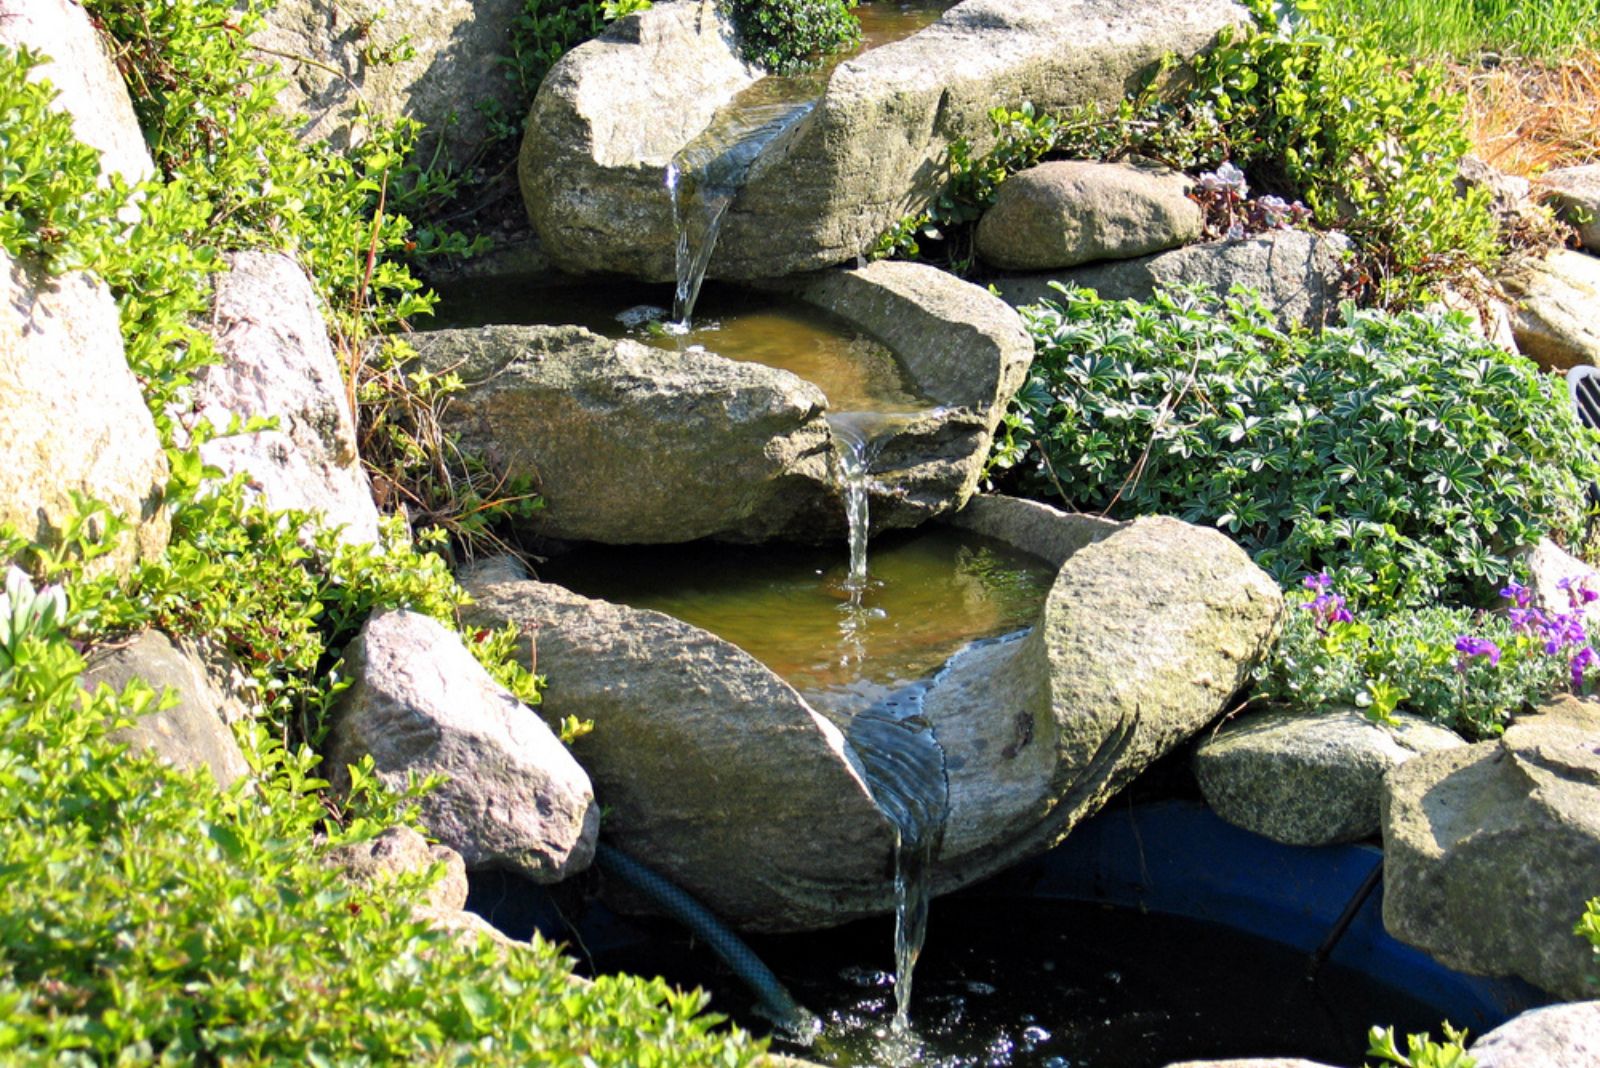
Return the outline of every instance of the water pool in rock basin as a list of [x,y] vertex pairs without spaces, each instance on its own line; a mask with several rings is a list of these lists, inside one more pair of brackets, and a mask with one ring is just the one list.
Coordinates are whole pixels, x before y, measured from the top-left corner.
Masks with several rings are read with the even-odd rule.
[[909,683],[927,678],[952,654],[971,641],[1013,632],[1034,622],[1055,574],[1041,561],[991,539],[941,526],[875,538],[869,560],[870,578],[858,608],[853,608],[844,547],[735,546],[718,544],[586,549],[541,564],[538,576],[590,596],[663,612],[710,631],[744,649],[795,686],[822,711],[849,714]]
[[430,326],[453,328],[501,323],[531,325],[575,324],[610,338],[629,338],[663,350],[680,351],[698,347],[732,359],[784,369],[819,386],[833,411],[901,412],[933,407],[932,402],[919,395],[890,350],[832,315],[795,299],[711,285],[702,295],[693,328],[686,333],[672,334],[663,327],[671,301],[670,287],[624,283],[578,286],[539,287],[529,278],[508,276],[441,287],[440,312]]
[[[775,1049],[822,1064],[853,1067],[913,1065],[947,1068],[1157,1068],[1183,1060],[1296,1056],[1332,1065],[1361,1065],[1371,1024],[1394,1025],[1398,1033],[1440,1031],[1438,1013],[1403,992],[1330,962],[1308,981],[1304,952],[1207,922],[1076,902],[955,897],[935,901],[917,974],[909,1035],[894,1038],[888,1030],[894,1010],[888,920],[861,921],[829,932],[750,938],[752,947],[804,1005],[824,1019],[824,1031],[810,1048],[775,1045]],[[761,1032],[765,1025],[749,1013],[750,995],[719,963],[665,925],[646,947],[607,955],[593,963],[604,971],[626,970],[713,992],[711,1008]]]

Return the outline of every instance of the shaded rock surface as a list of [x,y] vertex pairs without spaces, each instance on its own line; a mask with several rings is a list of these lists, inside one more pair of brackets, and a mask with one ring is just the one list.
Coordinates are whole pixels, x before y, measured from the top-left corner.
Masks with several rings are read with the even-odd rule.
[[138,749],[147,749],[174,766],[185,770],[205,766],[223,789],[249,773],[249,766],[228,724],[237,717],[225,710],[238,702],[218,679],[214,679],[203,660],[193,652],[179,648],[162,632],[147,629],[124,645],[104,649],[93,655],[79,683],[91,692],[102,683],[119,692],[136,678],[147,683],[159,694],[170,687],[176,700],[172,707],[145,715],[130,726],[114,731],[112,739]]
[[760,536],[787,528],[796,512],[824,507],[814,488],[830,484],[831,453],[821,391],[790,373],[701,352],[670,353],[626,340],[610,341],[576,327],[493,326],[414,335],[413,342],[425,367],[459,373],[467,388],[454,396],[442,419],[449,430],[460,434],[463,448],[483,456],[499,472],[533,477],[545,503],[534,522],[540,535],[622,544],[678,542],[716,535]]
[[1142,256],[1199,240],[1203,222],[1199,205],[1186,195],[1193,182],[1184,174],[1161,166],[1126,162],[1057,161],[1041,164],[1009,178],[1001,185],[993,206],[982,216],[976,231],[976,250],[983,260],[1005,270],[1040,270],[1069,267],[1101,260],[1121,260]]
[[539,670],[549,678],[540,711],[553,719],[575,714],[593,720],[596,728],[572,746],[607,810],[606,839],[693,893],[720,917],[739,927],[776,930],[825,926],[883,909],[892,865],[893,830],[873,803],[838,729],[813,711],[792,688],[735,646],[669,616],[582,597],[556,586],[532,581],[482,581],[469,572],[462,581],[477,603],[465,611],[474,624],[496,626],[512,620],[536,638]]
[[367,478],[357,454],[354,420],[345,386],[314,292],[302,270],[290,257],[278,253],[242,252],[229,256],[229,269],[217,277],[210,330],[223,361],[198,371],[194,391],[195,415],[224,431],[233,417],[276,417],[277,429],[215,438],[201,446],[201,458],[230,476],[243,471],[273,507],[311,511],[344,528],[342,537],[351,542],[372,542],[378,538],[378,517]]
[[510,29],[525,7],[520,0],[283,0],[267,11],[265,24],[252,38],[263,62],[277,64],[287,82],[277,97],[281,111],[299,125],[305,141],[326,141],[339,148],[363,142],[369,133],[360,109],[384,118],[410,117],[424,125],[418,156],[426,161],[442,138],[445,159],[461,166],[470,161],[488,137],[489,123],[479,103],[500,111],[502,121],[517,122],[518,92],[501,63],[511,57]]
[[507,868],[539,882],[554,882],[586,867],[592,858],[599,816],[587,775],[538,716],[493,680],[455,635],[430,618],[410,611],[388,611],[372,617],[345,653],[351,685],[340,699],[329,741],[329,777],[336,790],[349,789],[348,766],[371,754],[381,781],[402,788],[410,774],[444,773],[450,780],[421,801],[423,824],[444,844],[460,853],[469,868]]
[[6,443],[7,462],[0,466],[0,521],[12,523],[25,538],[59,548],[63,527],[75,513],[74,493],[103,503],[132,528],[116,540],[114,551],[91,564],[92,571],[127,571],[136,560],[153,558],[165,550],[170,528],[161,500],[169,469],[153,421],[124,355],[117,310],[108,288],[79,272],[51,278],[35,263],[14,260],[0,251],[0,439]]
[[1565,369],[1581,364],[1600,364],[1600,257],[1561,248],[1550,253],[1543,259],[1525,260],[1499,279],[1513,300],[1512,327],[1517,345],[1524,354],[1546,369]]
[[1469,1053],[1477,1061],[1476,1068],[1600,1068],[1600,1002],[1591,1000],[1550,1006],[1525,1012],[1482,1036],[1470,1046]]
[[1580,245],[1592,252],[1600,252],[1600,163],[1553,169],[1540,177],[1537,187],[1540,197],[1555,208],[1559,217],[1577,227]]
[[468,892],[465,862],[459,853],[442,844],[432,844],[410,827],[396,826],[386,829],[369,841],[344,845],[330,852],[327,860],[342,869],[349,878],[359,883],[370,883],[382,877],[425,871],[435,863],[444,865],[444,873],[429,889],[424,900],[428,907],[447,910],[464,908]]
[[0,0],[0,45],[32,48],[50,59],[30,73],[30,81],[49,80],[59,94],[53,106],[70,114],[77,139],[100,152],[102,172],[119,174],[131,185],[154,174],[154,166],[122,77],[84,8],[70,0]]
[[997,426],[1012,395],[1025,381],[1034,346],[1017,313],[986,290],[928,265],[880,261],[861,268],[811,275],[798,287],[797,295],[885,344],[897,357],[917,392],[935,401],[937,409],[909,422],[881,443],[872,471],[870,514],[874,530],[915,525],[933,516],[960,509],[975,491]]
[[1029,549],[1026,536],[1040,525],[1036,505],[984,504],[974,501],[982,527],[1040,556],[1080,544],[1064,561],[1046,601],[1041,622],[1021,640],[968,647],[946,666],[946,680],[928,693],[923,709],[946,753],[951,809],[935,879],[940,890],[963,885],[1053,845],[1135,775],[1222,713],[1274,638],[1283,606],[1278,586],[1232,542],[1216,532],[1157,516],[1118,526],[1093,517],[1064,515],[1039,549]]
[[[1223,0],[1183,3],[1171,0],[1134,6],[1103,0],[965,0],[927,30],[843,62],[812,111],[778,136],[755,163],[727,219],[710,268],[713,278],[768,279],[847,262],[870,248],[883,231],[933,198],[948,173],[943,160],[953,140],[966,137],[977,155],[991,147],[995,136],[987,114],[996,103],[1029,100],[1043,112],[1061,112],[1089,102],[1117,103],[1170,53],[1187,58],[1210,46],[1224,27],[1245,22],[1245,10]],[[715,110],[753,80],[726,43],[726,29],[697,19],[700,4],[668,4],[568,54],[544,84],[530,116],[519,167],[528,212],[557,265],[576,272],[617,271],[656,281],[673,278],[672,212],[661,172],[679,149],[709,124]],[[684,40],[686,22],[696,33]]]
[[1355,708],[1330,708],[1314,710],[1284,709],[1245,715],[1229,722],[1197,747],[1193,768],[1208,805],[1227,822],[1285,844],[1310,846],[1360,840],[1379,830],[1379,802],[1384,774],[1419,753],[1466,745],[1455,733],[1417,717],[1401,714],[1394,725],[1377,723]]
[[1400,766],[1386,778],[1382,812],[1385,859],[1384,921],[1391,935],[1422,949],[1446,965],[1473,974],[1515,975],[1560,997],[1579,998],[1592,991],[1593,957],[1588,944],[1571,933],[1581,903],[1594,895],[1600,859],[1600,720],[1584,718],[1581,707],[1577,716],[1566,712],[1520,719],[1499,740],[1423,755]]
[[1354,247],[1345,236],[1283,229],[1240,240],[1199,244],[1135,260],[1089,265],[1074,270],[994,279],[995,287],[1006,302],[1017,307],[1056,297],[1050,282],[1094,288],[1102,298],[1147,300],[1157,287],[1199,283],[1224,296],[1234,284],[1254,289],[1281,322],[1320,325],[1333,316],[1342,293],[1346,258]]

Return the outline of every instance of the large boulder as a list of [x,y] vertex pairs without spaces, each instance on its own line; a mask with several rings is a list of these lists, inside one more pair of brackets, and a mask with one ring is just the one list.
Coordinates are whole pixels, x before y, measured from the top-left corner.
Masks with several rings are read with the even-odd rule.
[[349,685],[336,708],[328,746],[329,779],[337,791],[350,788],[349,767],[370,754],[381,782],[401,789],[412,775],[443,774],[449,781],[421,800],[422,822],[439,841],[460,853],[469,868],[500,868],[518,872],[538,882],[555,882],[588,866],[593,854],[599,816],[588,777],[538,715],[495,682],[455,635],[431,618],[410,611],[387,611],[372,617],[346,652]]
[[1475,974],[1516,975],[1560,997],[1578,998],[1592,992],[1593,953],[1571,930],[1579,910],[1600,884],[1600,717],[1581,704],[1515,722],[1499,740],[1426,754],[1401,765],[1386,777],[1382,810],[1385,863],[1384,921],[1391,935],[1424,950],[1447,966]]
[[524,12],[524,0],[282,0],[267,11],[265,24],[251,39],[262,61],[277,65],[286,83],[277,96],[280,110],[300,125],[302,138],[342,147],[363,142],[368,135],[367,116],[415,119],[423,128],[419,151],[425,160],[442,141],[443,158],[460,166],[472,161],[488,138],[491,118],[484,111],[498,112],[500,122],[520,121],[518,90],[504,63],[512,58],[511,27]]
[[965,885],[1056,843],[1148,765],[1180,745],[1223,712],[1273,642],[1283,609],[1280,589],[1235,544],[1218,532],[1160,516],[1124,524],[1062,514],[1030,502],[979,497],[953,520],[1054,562],[1066,550],[1039,622],[1024,640],[970,646],[950,660],[922,708],[946,754],[951,809],[934,881],[940,890]]
[[1592,252],[1600,253],[1600,162],[1587,165],[1559,168],[1547,172],[1540,177],[1537,188],[1540,198],[1554,207],[1561,218],[1575,226],[1578,232],[1580,245]]
[[[946,157],[951,143],[962,137],[980,154],[996,140],[988,112],[996,105],[1030,101],[1044,113],[1118,102],[1171,54],[1185,59],[1210,46],[1225,27],[1246,23],[1245,9],[1224,0],[1127,5],[1116,0],[964,0],[933,25],[908,38],[848,59],[835,70],[821,99],[762,151],[726,219],[710,268],[711,276],[730,279],[773,278],[850,261],[871,247],[884,230],[931,200],[947,177]],[[674,278],[673,208],[662,178],[665,167],[753,78],[734,54],[727,28],[701,4],[671,3],[568,54],[547,79],[531,112],[519,171],[528,212],[557,265],[576,272],[619,271],[655,281]]]
[[1231,721],[1196,747],[1194,770],[1206,802],[1225,821],[1285,844],[1311,846],[1359,840],[1378,833],[1379,803],[1383,778],[1388,771],[1420,753],[1465,745],[1464,741],[1449,730],[1414,716],[1398,715],[1393,723],[1377,723],[1357,709],[1335,707],[1315,710],[1284,709],[1248,714]]
[[[979,497],[950,520],[1060,566],[1038,623],[1027,636],[973,643],[946,663],[927,684],[896,699],[930,727],[944,755],[949,810],[932,877],[938,892],[969,884],[1052,845],[1136,774],[1219,715],[1271,642],[1282,606],[1277,586],[1222,535],[1165,518],[1118,524],[1022,501]],[[828,721],[764,665],[720,639],[671,617],[585,598],[552,585],[521,580],[501,569],[464,578],[477,602],[467,619],[483,626],[512,621],[537,634],[538,666],[550,676],[543,714],[590,716],[597,726],[573,748],[594,778],[619,846],[646,859],[740,926],[793,930],[832,924],[893,907],[889,870],[894,833],[869,796],[856,743],[862,716],[831,707]]]
[[1007,303],[1018,307],[1057,297],[1051,283],[1090,288],[1107,300],[1147,300],[1158,286],[1200,284],[1225,297],[1236,284],[1255,291],[1282,323],[1321,326],[1333,315],[1342,296],[1352,243],[1342,234],[1318,234],[1297,230],[1276,230],[1248,238],[1198,244],[1140,259],[1084,266],[1070,270],[995,279],[996,290]]
[[79,685],[91,691],[103,684],[120,693],[131,681],[142,680],[160,694],[169,690],[174,702],[171,707],[153,711],[112,733],[113,740],[147,751],[183,771],[204,766],[223,789],[249,773],[249,765],[228,724],[240,716],[231,710],[240,703],[225,680],[217,678],[207,663],[194,649],[178,647],[161,631],[146,630],[127,642],[102,648],[91,655]]
[[1199,204],[1187,195],[1192,183],[1186,175],[1161,166],[1131,162],[1056,161],[1031,168],[1004,181],[992,207],[982,217],[976,231],[976,250],[982,259],[1000,269],[1029,271],[1063,268],[1101,260],[1122,260],[1147,255],[1200,240],[1203,222]]
[[366,475],[359,460],[349,395],[311,284],[294,260],[280,253],[244,252],[230,254],[228,270],[217,275],[210,330],[222,361],[196,373],[193,417],[208,419],[219,431],[228,429],[231,418],[276,417],[277,429],[217,437],[200,446],[202,459],[230,476],[242,471],[273,507],[305,510],[320,515],[353,543],[374,542],[378,536],[378,516]]
[[113,551],[92,562],[92,569],[126,571],[138,560],[157,557],[164,551],[171,526],[162,505],[168,470],[165,454],[137,381],[125,359],[116,307],[108,287],[79,272],[51,278],[36,262],[13,260],[0,250],[0,440],[6,441],[9,460],[0,467],[0,522],[13,524],[26,539],[59,549],[64,529],[76,513],[75,494],[104,504],[131,527],[115,540]]
[[1471,1045],[1469,1051],[1478,1068],[1600,1068],[1600,1001],[1591,1000],[1550,1006],[1524,1012],[1484,1035]]
[[155,168],[118,68],[82,6],[72,0],[0,0],[0,44],[16,49],[26,46],[43,54],[49,61],[34,69],[29,80],[48,80],[58,93],[54,107],[71,114],[74,134],[78,140],[100,152],[102,172],[119,174],[130,186],[153,175]]
[[534,521],[538,532],[547,537],[621,543],[679,542],[716,535],[757,536],[784,528],[795,509],[822,507],[813,490],[829,483],[830,450],[823,395],[816,387],[784,371],[701,352],[670,353],[627,340],[610,341],[576,327],[494,326],[417,334],[412,341],[425,368],[454,371],[466,385],[444,411],[443,422],[464,447],[506,474],[533,476],[544,504]]
[[1600,365],[1600,257],[1565,249],[1552,251],[1543,259],[1526,259],[1500,277],[1501,284],[1513,300],[1512,327],[1517,345],[1524,354],[1546,369],[1565,369],[1581,364]]
[[894,845],[894,829],[877,809],[839,730],[810,708],[791,687],[736,646],[669,616],[582,597],[556,586],[488,572],[462,578],[476,603],[466,610],[468,621],[490,627],[513,621],[536,637],[538,668],[549,679],[540,712],[553,720],[573,714],[593,720],[595,729],[573,743],[574,753],[593,778],[598,799],[607,808],[606,839],[690,891],[721,917],[740,928],[799,929],[834,924],[884,908]]

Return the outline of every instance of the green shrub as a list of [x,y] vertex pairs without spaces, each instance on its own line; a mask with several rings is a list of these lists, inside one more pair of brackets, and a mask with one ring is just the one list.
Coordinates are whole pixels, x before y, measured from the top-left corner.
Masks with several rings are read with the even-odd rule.
[[733,19],[745,59],[775,74],[792,74],[814,66],[822,56],[848,48],[859,42],[861,33],[859,22],[852,13],[857,0],[721,0]]
[[1407,1036],[1405,1051],[1400,1050],[1393,1028],[1374,1027],[1370,1030],[1368,1055],[1381,1058],[1382,1062],[1400,1068],[1474,1068],[1478,1061],[1466,1052],[1467,1031],[1455,1029],[1446,1023],[1442,1026],[1446,1041],[1434,1042],[1428,1034],[1411,1034]]
[[1492,265],[1501,250],[1485,191],[1455,194],[1456,163],[1468,150],[1459,101],[1446,93],[1442,72],[1431,68],[1409,69],[1403,61],[1363,42],[1341,39],[1311,11],[1308,18],[1279,17],[1266,3],[1255,4],[1256,27],[1199,58],[1187,91],[1174,99],[1155,91],[1166,70],[1156,72],[1148,87],[1107,112],[1091,106],[1060,116],[1036,115],[1031,105],[993,111],[996,143],[979,156],[965,140],[950,146],[948,183],[927,210],[902,220],[879,240],[876,255],[921,256],[925,237],[949,243],[943,258],[961,268],[970,252],[970,230],[1007,176],[1046,158],[1113,160],[1136,154],[1196,175],[1229,162],[1243,168],[1256,192],[1307,204],[1320,227],[1347,230],[1358,242],[1368,295],[1384,306],[1410,305],[1445,282]]
[[[1597,968],[1600,968],[1600,896],[1587,901],[1586,909],[1574,929],[1575,934],[1588,940],[1595,951]],[[1600,973],[1598,971],[1594,981],[1600,982]]]
[[575,986],[568,962],[542,941],[516,952],[435,932],[411,916],[411,906],[442,869],[357,889],[323,858],[342,843],[369,840],[380,828],[407,817],[410,797],[386,797],[371,786],[370,766],[344,808],[329,810],[309,749],[290,753],[258,726],[244,737],[256,775],[223,793],[204,771],[180,773],[106,741],[107,730],[159,703],[147,686],[85,694],[76,683],[84,661],[54,621],[35,613],[0,671],[0,825],[0,997],[0,1060],[7,1064],[216,1064],[747,1065],[760,1048],[739,1032],[713,1033],[699,996],[673,993],[662,982],[621,977]]
[[1596,436],[1579,426],[1561,384],[1522,358],[1505,354],[1473,333],[1464,316],[1345,310],[1343,324],[1312,337],[1282,332],[1259,301],[1245,294],[1223,301],[1199,290],[1160,293],[1148,304],[1102,301],[1085,289],[1025,312],[1037,351],[1030,379],[1014,400],[992,462],[1026,492],[1058,498],[1071,507],[1120,515],[1163,513],[1225,529],[1283,584],[1326,568],[1375,610],[1439,602],[1483,603],[1512,571],[1507,554],[1548,534],[1573,538],[1581,525],[1585,486],[1600,473]]

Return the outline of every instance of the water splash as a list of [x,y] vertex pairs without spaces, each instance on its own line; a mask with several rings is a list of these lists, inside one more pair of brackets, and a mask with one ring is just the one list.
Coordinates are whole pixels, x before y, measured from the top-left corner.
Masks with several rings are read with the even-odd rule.
[[849,568],[846,587],[851,591],[853,608],[860,609],[860,596],[868,586],[867,552],[870,526],[871,467],[889,438],[918,420],[937,413],[935,409],[928,411],[892,412],[849,411],[829,413],[826,418],[834,441],[845,498],[849,551]]

